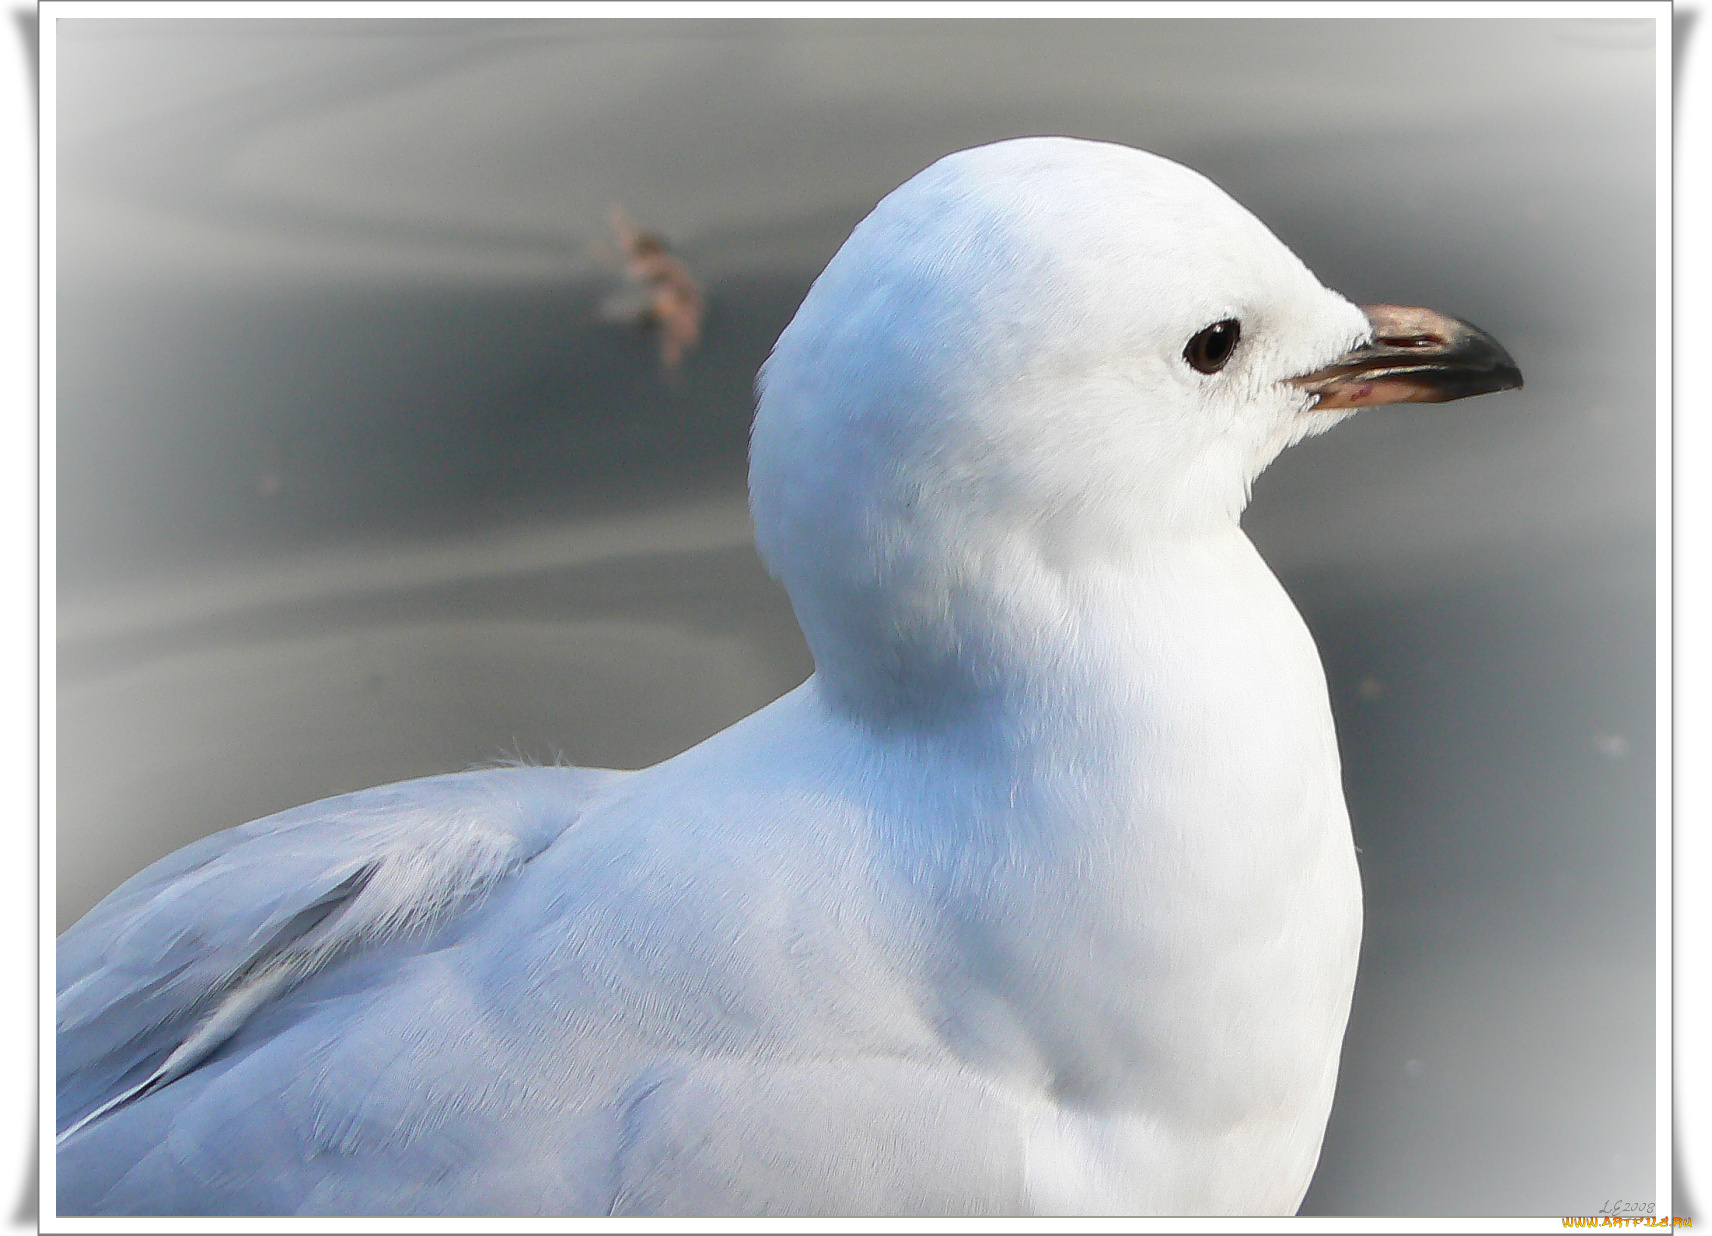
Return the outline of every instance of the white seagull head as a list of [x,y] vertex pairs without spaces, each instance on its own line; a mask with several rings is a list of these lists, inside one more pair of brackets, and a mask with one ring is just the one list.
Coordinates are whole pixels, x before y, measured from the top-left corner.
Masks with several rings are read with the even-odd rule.
[[946,156],[890,194],[859,224],[816,281],[764,367],[752,439],[750,493],[760,552],[788,589],[823,675],[844,701],[873,714],[917,711],[999,652],[985,625],[1023,621],[1005,609],[1039,575],[1067,580],[1163,542],[1234,529],[1255,478],[1287,445],[1328,428],[1364,404],[1452,398],[1521,383],[1512,361],[1483,332],[1427,311],[1357,306],[1327,288],[1262,223],[1204,176],[1164,158],[1120,145],[1053,136],[1004,141]]

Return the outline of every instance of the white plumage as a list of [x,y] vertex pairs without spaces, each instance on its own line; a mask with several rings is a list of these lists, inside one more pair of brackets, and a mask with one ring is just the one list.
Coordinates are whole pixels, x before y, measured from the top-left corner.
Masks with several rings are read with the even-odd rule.
[[[766,365],[753,437],[751,495],[761,553],[789,590],[818,671],[786,697],[678,757],[637,773],[519,767],[425,779],[304,806],[187,847],[122,885],[59,942],[59,1213],[1292,1213],[1309,1183],[1331,1101],[1359,946],[1360,892],[1323,673],[1309,632],[1237,524],[1251,481],[1283,447],[1340,419],[1291,382],[1369,340],[1368,315],[1322,286],[1259,222],[1195,172],[1123,147],[1040,137],[950,155],[880,202],[820,276]],[[1241,342],[1217,373],[1185,364],[1185,341],[1225,319],[1241,322]]]

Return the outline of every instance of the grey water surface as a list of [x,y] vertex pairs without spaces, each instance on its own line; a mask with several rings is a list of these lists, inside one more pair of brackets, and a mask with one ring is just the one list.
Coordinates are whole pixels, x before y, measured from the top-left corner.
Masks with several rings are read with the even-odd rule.
[[[793,687],[812,667],[785,597],[755,559],[741,488],[754,372],[818,269],[877,198],[943,153],[1011,135],[1059,132],[1144,146],[1208,173],[1351,299],[1423,304],[1478,322],[1509,346],[1528,379],[1524,391],[1448,405],[1378,409],[1286,454],[1259,483],[1245,524],[1302,608],[1327,661],[1367,897],[1367,936],[1335,1108],[1305,1214],[1590,1214],[1608,1199],[1655,1199],[1654,920],[1654,46],[1649,20],[521,21],[61,20],[58,66],[57,572],[58,913],[61,929],[132,872],[195,837],[316,797],[510,755],[637,767],[677,752]],[[613,201],[668,236],[708,291],[707,335],[675,381],[661,375],[650,339],[599,314],[616,283],[604,218]]]

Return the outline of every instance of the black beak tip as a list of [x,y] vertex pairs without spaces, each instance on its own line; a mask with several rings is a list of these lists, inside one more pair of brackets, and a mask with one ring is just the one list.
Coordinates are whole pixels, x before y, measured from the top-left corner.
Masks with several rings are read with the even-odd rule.
[[1453,354],[1460,353],[1467,367],[1465,372],[1472,388],[1468,393],[1488,393],[1505,390],[1521,389],[1524,384],[1523,376],[1518,365],[1503,346],[1490,334],[1476,327],[1465,324],[1468,334],[1453,350]]
[[1523,378],[1519,368],[1512,363],[1491,365],[1447,367],[1423,378],[1425,385],[1437,393],[1429,399],[1433,401],[1455,400],[1507,390],[1520,389],[1523,385]]

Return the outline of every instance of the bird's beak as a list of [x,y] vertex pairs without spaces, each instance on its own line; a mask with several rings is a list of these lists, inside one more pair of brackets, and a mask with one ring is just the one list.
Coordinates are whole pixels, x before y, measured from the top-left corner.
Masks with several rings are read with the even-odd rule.
[[1410,402],[1441,402],[1523,386],[1522,374],[1511,357],[1492,336],[1470,324],[1423,308],[1382,304],[1361,306],[1374,327],[1371,341],[1346,353],[1327,367],[1289,380],[1292,384],[1318,397],[1310,408],[1317,411]]

